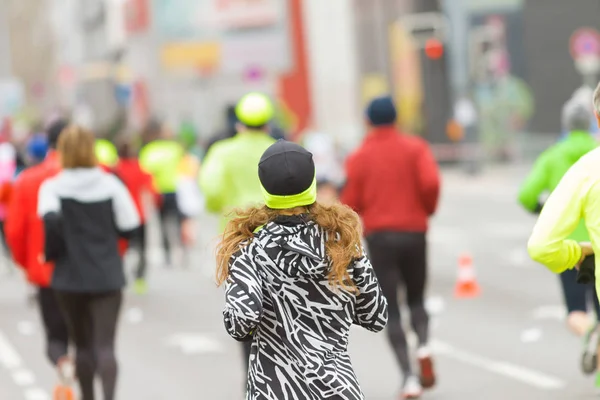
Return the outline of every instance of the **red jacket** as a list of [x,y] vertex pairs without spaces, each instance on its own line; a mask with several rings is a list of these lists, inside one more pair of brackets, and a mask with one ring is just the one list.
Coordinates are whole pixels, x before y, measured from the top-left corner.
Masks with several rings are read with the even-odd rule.
[[154,187],[152,176],[142,170],[138,160],[134,158],[127,159],[121,159],[114,169],[113,171],[121,180],[128,189],[133,199],[139,214],[141,220],[143,224],[145,220],[145,214],[143,204],[143,193],[147,192],[151,194],[156,204],[160,203],[160,196]]
[[427,232],[428,219],[436,210],[439,195],[440,183],[438,167],[427,142],[420,138],[401,134],[394,127],[379,127],[370,132],[362,144],[346,161],[346,184],[342,192],[341,201],[355,210],[363,219],[366,234],[378,231]]
[[38,193],[40,187],[44,181],[60,172],[60,166],[56,153],[51,152],[43,162],[25,170],[20,174],[14,184],[8,206],[5,228],[6,239],[13,258],[26,272],[28,280],[33,284],[43,287],[49,287],[54,266],[50,263],[44,263],[40,261],[44,253],[44,235],[43,222],[37,215]]

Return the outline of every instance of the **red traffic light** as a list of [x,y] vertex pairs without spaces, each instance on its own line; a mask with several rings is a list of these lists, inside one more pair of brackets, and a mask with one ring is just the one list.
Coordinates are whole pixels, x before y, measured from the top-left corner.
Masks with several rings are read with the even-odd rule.
[[424,50],[427,57],[434,60],[440,59],[444,53],[444,47],[443,43],[439,40],[434,38],[431,38],[426,41]]

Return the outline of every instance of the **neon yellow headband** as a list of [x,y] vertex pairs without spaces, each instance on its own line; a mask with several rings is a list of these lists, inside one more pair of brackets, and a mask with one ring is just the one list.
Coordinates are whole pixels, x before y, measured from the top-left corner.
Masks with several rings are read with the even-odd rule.
[[301,193],[293,195],[273,195],[267,192],[265,188],[261,185],[263,196],[266,206],[272,209],[291,209],[297,207],[310,205],[316,202],[317,196],[317,182],[315,177],[310,187]]

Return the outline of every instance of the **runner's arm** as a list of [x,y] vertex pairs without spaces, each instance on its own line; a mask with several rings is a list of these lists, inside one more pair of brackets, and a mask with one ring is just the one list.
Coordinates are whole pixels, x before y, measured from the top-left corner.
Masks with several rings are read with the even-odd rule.
[[374,332],[378,332],[384,329],[387,323],[388,317],[388,306],[387,301],[382,291],[370,261],[365,254],[363,257],[356,261],[354,267],[354,281],[359,291],[356,301],[356,314],[354,319],[354,323],[361,326],[370,331]]
[[219,213],[223,212],[224,206],[224,200],[226,189],[226,168],[223,162],[223,158],[218,151],[218,144],[215,144],[208,153],[203,163],[203,166],[200,172],[199,182],[205,201],[205,206],[208,211],[214,213]]
[[25,194],[26,189],[23,185],[22,180],[17,179],[13,188],[10,200],[9,200],[5,225],[5,230],[6,240],[12,256],[16,264],[26,269],[27,259],[27,247],[28,243],[27,238],[27,223],[28,213],[31,212],[29,197]]
[[586,189],[589,185],[587,175],[581,163],[576,163],[564,176],[559,184],[551,194],[546,202],[534,227],[528,243],[528,252],[532,259],[544,265],[553,272],[560,273],[573,268],[580,261],[582,254],[581,246],[574,240],[567,238],[573,232],[583,217],[584,200],[587,196]]
[[230,263],[229,276],[226,286],[226,300],[225,309],[223,313],[225,328],[230,336],[239,341],[243,341],[247,340],[251,337],[261,320],[263,311],[262,304],[263,300],[261,286],[261,278],[256,269],[254,258],[250,253],[252,247],[247,247],[231,258]]
[[362,198],[364,188],[362,187],[361,176],[362,171],[360,163],[357,159],[357,155],[350,155],[345,162],[345,171],[346,179],[343,187],[341,191],[340,201],[347,205],[359,214],[363,211]]
[[542,206],[540,202],[540,197],[548,188],[547,156],[541,155],[536,161],[531,171],[525,180],[520,189],[518,196],[518,201],[525,209],[531,212],[538,213],[541,211]]
[[428,215],[433,215],[437,208],[440,190],[440,181],[438,165],[432,152],[428,144],[423,141],[421,145],[422,145],[417,163],[418,179],[422,200]]

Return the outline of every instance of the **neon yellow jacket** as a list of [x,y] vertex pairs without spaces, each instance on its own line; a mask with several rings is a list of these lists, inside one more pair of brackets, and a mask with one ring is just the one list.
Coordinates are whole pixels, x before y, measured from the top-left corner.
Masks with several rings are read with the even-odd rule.
[[161,194],[172,193],[176,193],[180,164],[185,154],[184,148],[180,144],[175,141],[169,140],[157,140],[149,143],[142,148],[139,155],[139,161],[142,168],[152,176],[156,187]]
[[[549,148],[540,155],[536,161],[530,173],[525,180],[520,189],[518,197],[518,201],[529,211],[535,211],[539,204],[541,195],[546,192],[551,193],[556,187],[564,175],[581,157],[597,147],[598,143],[594,137],[587,132],[583,131],[573,131],[568,134],[565,139]],[[569,238],[579,241],[589,241],[589,236],[585,227],[585,223],[582,219]]]
[[245,132],[238,134],[232,138],[219,141],[211,147],[202,164],[199,181],[204,197],[207,210],[213,213],[218,213],[222,215],[221,224],[221,230],[225,227],[227,220],[225,214],[235,208],[248,206],[263,203],[261,187],[258,175],[258,164],[262,155],[267,148],[275,142],[268,134],[261,132]]
[[[595,149],[584,156],[568,170],[546,202],[535,225],[528,243],[528,252],[532,259],[544,265],[557,274],[575,266],[581,258],[581,248],[576,240],[568,239],[583,218],[595,253],[600,255],[600,149]],[[596,260],[596,270],[600,262],[600,256]]]

